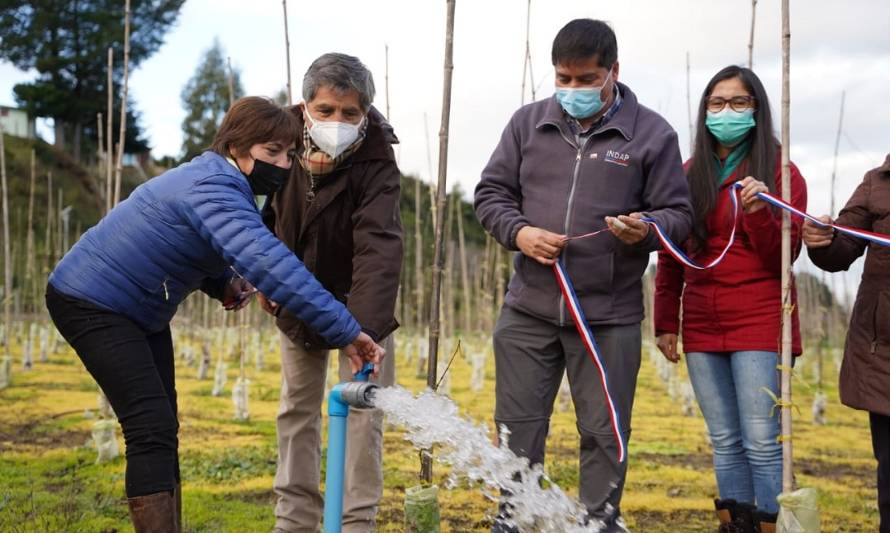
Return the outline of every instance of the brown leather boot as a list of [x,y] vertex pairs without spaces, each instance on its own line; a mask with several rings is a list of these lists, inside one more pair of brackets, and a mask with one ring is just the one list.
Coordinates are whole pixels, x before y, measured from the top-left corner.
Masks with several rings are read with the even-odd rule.
[[176,520],[176,508],[175,497],[173,491],[168,491],[132,498],[128,498],[128,502],[131,519],[136,533],[179,533]]

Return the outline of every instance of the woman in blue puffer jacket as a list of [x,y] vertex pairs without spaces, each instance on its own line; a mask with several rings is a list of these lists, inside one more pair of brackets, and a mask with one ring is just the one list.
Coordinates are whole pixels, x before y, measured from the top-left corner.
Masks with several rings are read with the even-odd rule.
[[178,456],[178,427],[172,339],[169,323],[181,302],[197,288],[224,303],[228,309],[241,309],[256,290],[277,302],[315,329],[330,345],[342,347],[356,368],[364,361],[379,362],[384,352],[364,332],[345,307],[323,288],[299,259],[263,225],[254,196],[271,194],[287,180],[294,155],[293,140],[300,134],[293,115],[267,99],[249,96],[236,102],[226,115],[210,151],[143,184],[84,235],[62,259],[49,277],[46,299],[51,318],[103,390],[120,421],[126,444],[126,490],[135,531],[178,532],[181,520]]

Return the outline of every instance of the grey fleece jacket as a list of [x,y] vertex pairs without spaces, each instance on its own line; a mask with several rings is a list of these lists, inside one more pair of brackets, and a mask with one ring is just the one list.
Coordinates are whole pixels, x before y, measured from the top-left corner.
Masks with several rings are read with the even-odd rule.
[[[515,252],[517,231],[528,225],[571,236],[606,228],[604,217],[642,211],[656,220],[674,242],[683,243],[691,229],[692,213],[688,188],[675,131],[659,114],[639,104],[635,95],[624,84],[619,84],[623,102],[617,113],[587,137],[575,138],[555,97],[521,107],[509,122],[475,189],[475,211],[483,227],[505,247]],[[609,233],[570,242],[560,256],[571,278],[587,320],[594,325],[626,325],[640,322],[644,315],[641,278],[647,266],[649,253],[661,247],[652,229],[646,239],[632,247],[624,244]],[[522,254],[516,255],[505,304],[557,325],[568,325],[572,322],[551,269]]]

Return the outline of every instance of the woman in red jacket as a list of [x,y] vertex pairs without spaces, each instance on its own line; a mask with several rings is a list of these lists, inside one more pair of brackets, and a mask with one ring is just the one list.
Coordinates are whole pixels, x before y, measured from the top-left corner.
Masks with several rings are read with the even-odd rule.
[[[682,337],[690,379],[707,424],[714,451],[714,464],[720,498],[715,503],[722,531],[774,531],[778,506],[776,499],[782,488],[782,451],[779,439],[779,417],[772,398],[764,389],[779,395],[777,367],[781,330],[781,213],[755,196],[766,190],[781,195],[779,155],[781,149],[774,135],[768,99],[760,79],[748,68],[730,66],[717,73],[708,83],[699,105],[694,152],[686,168],[695,215],[693,234],[683,248],[698,265],[713,261],[728,244],[732,229],[736,227],[735,240],[721,263],[708,270],[686,268],[665,252],[659,252],[654,315],[658,347],[669,361],[676,363],[680,358],[677,346],[682,314]],[[806,184],[794,164],[791,168],[791,203],[800,210],[806,209]],[[795,259],[800,250],[800,221],[792,218],[792,245]],[[734,220],[730,195],[736,182],[741,184],[739,210]],[[793,313],[793,353],[801,353],[797,310]]]

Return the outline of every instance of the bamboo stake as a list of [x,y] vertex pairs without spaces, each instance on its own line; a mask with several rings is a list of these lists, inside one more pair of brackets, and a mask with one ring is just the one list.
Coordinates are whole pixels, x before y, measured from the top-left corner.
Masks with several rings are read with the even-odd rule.
[[98,188],[100,200],[105,201],[105,192],[103,184],[104,176],[104,166],[105,162],[104,155],[104,138],[103,115],[101,112],[97,114],[97,148],[96,152],[97,160]]
[[107,113],[106,117],[107,123],[106,140],[107,146],[105,151],[106,157],[106,213],[110,211],[112,206],[113,194],[112,188],[113,180],[112,174],[114,149],[113,148],[113,48],[108,47],[107,72]]
[[292,96],[291,65],[290,58],[289,36],[287,14],[287,5],[286,0],[282,0],[283,11],[286,52],[287,87],[288,103],[289,106],[293,105]]
[[4,284],[3,305],[4,329],[5,333],[4,340],[5,355],[10,357],[11,311],[10,306],[12,302],[12,278],[11,249],[9,225],[9,211],[8,200],[7,179],[5,155],[5,133],[0,125],[0,179],[2,179],[2,206],[4,249]]
[[431,158],[430,138],[427,114],[424,112],[424,123],[426,138],[426,148],[428,169],[428,173],[431,183],[428,190],[430,197],[431,211],[434,229],[435,229],[435,222],[438,218],[437,213],[438,206],[436,201],[437,195],[436,184],[432,179],[433,174]]
[[494,242],[495,254],[495,266],[494,270],[495,280],[494,286],[495,290],[494,307],[492,310],[492,316],[498,316],[503,305],[505,290],[505,261],[509,261],[510,255],[506,251],[499,243]]
[[422,229],[421,206],[421,181],[419,177],[415,181],[415,214],[414,227],[415,249],[415,263],[414,284],[416,311],[416,326],[419,333],[423,323],[423,307],[424,287],[423,264],[423,242]]
[[117,158],[115,174],[114,206],[120,201],[122,173],[126,127],[126,115],[128,92],[128,68],[130,48],[130,0],[125,0],[125,25],[124,48],[123,78],[122,95],[120,105],[121,111]]
[[[427,374],[427,385],[435,391],[437,380],[437,361],[439,341],[439,305],[444,259],[444,243],[443,236],[447,179],[447,162],[453,64],[453,43],[455,0],[446,0],[447,10],[442,115],[439,136],[439,160],[437,194],[438,210],[437,208],[435,239],[435,252],[433,270],[432,300],[430,310],[429,354]],[[422,453],[421,479],[425,483],[432,483],[432,465],[430,453]]]
[[56,220],[56,232],[55,237],[56,251],[55,253],[57,258],[61,259],[65,251],[63,248],[63,235],[62,220],[63,190],[60,186],[57,190],[58,196],[55,214]]
[[386,117],[389,121],[391,117],[390,112],[389,82],[389,63],[388,44],[385,44],[385,86],[386,108]]
[[[793,305],[791,299],[792,282],[791,261],[791,226],[790,213],[786,210],[782,211],[782,307],[781,378],[781,418],[783,453],[783,493],[793,491],[793,468],[791,367],[792,361],[792,319]],[[789,0],[781,0],[782,20],[782,116],[781,133],[782,197],[787,203],[791,200],[790,159],[790,33]]]
[[452,233],[453,233],[454,219],[452,206],[454,202],[454,196],[446,193],[445,216],[445,225],[443,238],[445,245],[445,269],[443,273],[443,291],[441,301],[443,324],[442,330],[443,336],[446,340],[453,339],[454,333],[454,280],[453,276],[454,272],[454,245]]
[[690,157],[693,157],[694,147],[694,138],[692,114],[691,92],[690,87],[691,68],[690,63],[690,55],[688,51],[686,53],[686,82],[687,104],[687,114],[690,150]]
[[227,56],[227,76],[228,96],[230,107],[231,108],[234,102],[234,88],[233,71],[231,65],[231,58]]
[[[531,0],[528,0],[527,5],[526,33],[525,44],[525,49],[521,89],[521,105],[525,105],[526,83],[528,78],[527,74],[531,66],[530,45],[530,22]],[[535,101],[534,92],[535,90],[533,78],[530,83],[532,92],[532,101]]]
[[462,327],[464,336],[468,334],[472,327],[471,308],[472,306],[470,290],[468,259],[467,255],[463,222],[463,216],[462,201],[459,194],[455,190],[454,194],[455,198],[455,217],[457,220],[458,240],[460,259],[463,311],[463,320]]
[[480,326],[483,331],[491,331],[492,324],[491,323],[492,316],[490,312],[492,296],[491,292],[490,273],[491,255],[494,253],[493,248],[494,242],[491,236],[486,231],[486,236],[485,251],[482,260],[481,268],[478,269],[480,273],[479,278],[479,285],[477,307],[477,311],[480,316]]
[[54,261],[53,255],[52,238],[53,214],[53,195],[52,172],[48,170],[47,177],[47,207],[46,216],[45,249],[46,260],[45,269],[45,275],[49,274]]
[[[30,182],[28,212],[26,244],[25,288],[26,297],[30,296],[31,287],[34,281],[33,271],[35,267],[34,260],[34,236],[33,225],[34,205],[36,174],[36,154],[32,148],[31,153]],[[37,307],[37,302],[33,301],[34,306]]]
[[[836,187],[837,165],[839,150],[839,145],[843,128],[844,107],[845,101],[845,89],[842,94],[840,109],[833,159],[833,166],[830,183],[831,190],[829,215],[832,219],[836,216],[835,193]],[[841,270],[840,275],[842,282],[842,303],[846,309],[847,298],[846,273]],[[831,276],[832,281],[831,286],[832,291],[836,296],[835,276]]]
[[750,34],[748,48],[749,55],[748,58],[748,68],[753,70],[753,53],[755,30],[755,21],[757,0],[751,0],[751,21]]

